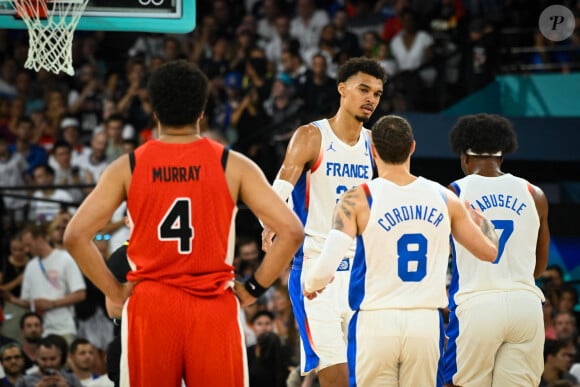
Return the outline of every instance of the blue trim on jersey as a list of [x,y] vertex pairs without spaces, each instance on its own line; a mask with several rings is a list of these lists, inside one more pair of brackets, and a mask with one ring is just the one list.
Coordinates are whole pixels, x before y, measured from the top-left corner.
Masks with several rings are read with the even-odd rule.
[[439,310],[440,339],[439,346],[439,352],[440,356],[438,364],[436,387],[443,387],[445,383],[444,378],[444,368],[445,364],[444,359],[444,355],[445,333],[443,315],[441,310]]
[[452,257],[452,275],[448,291],[449,305],[449,309],[453,311],[456,307],[455,298],[455,294],[457,293],[459,285],[459,276],[456,259],[456,252],[455,243],[452,236],[450,236],[450,245]]
[[360,311],[358,310],[354,312],[354,313],[349,323],[348,329],[347,356],[347,361],[349,372],[349,383],[350,387],[357,387],[356,378],[356,360],[357,348],[356,335],[358,316]]
[[450,184],[455,190],[458,197],[459,196],[461,192],[461,189],[459,185],[458,185],[456,181],[455,181]]
[[[306,183],[307,179],[306,172],[303,172],[296,184],[292,192],[291,197],[292,195],[293,210],[300,220],[303,226],[306,224],[306,220],[308,215],[308,210],[306,207]],[[292,269],[295,269],[301,272],[303,261],[303,244],[301,244],[294,258],[293,263]]]
[[307,191],[306,193],[307,179],[307,172],[303,172],[299,178],[292,192],[292,196],[293,210],[301,221],[304,227],[308,214],[308,208],[306,208],[306,199]]
[[448,384],[452,384],[453,377],[457,372],[457,345],[456,341],[459,335],[459,321],[456,315],[456,311],[452,310],[450,313],[449,320],[446,333],[448,338],[447,346],[443,356],[444,362],[443,370],[444,378],[444,382]]
[[320,120],[316,121],[314,121],[311,123],[320,129],[322,128]]
[[371,140],[370,137],[369,133],[365,130],[363,128],[363,135],[365,139],[365,147],[367,154],[368,152],[370,162],[373,170],[376,168],[374,160],[372,155],[372,151],[370,145]]
[[366,265],[366,257],[363,239],[361,235],[357,236],[356,250],[353,261],[349,287],[349,305],[352,310],[359,310],[365,294],[365,281],[367,268]]
[[304,303],[304,296],[302,292],[302,287],[300,279],[301,275],[301,269],[295,269],[293,267],[290,273],[288,285],[289,295],[292,305],[295,318],[297,323],[302,345],[305,353],[305,367],[304,372],[308,372],[317,367],[319,362],[319,358],[311,345],[308,337],[307,322],[307,318]]

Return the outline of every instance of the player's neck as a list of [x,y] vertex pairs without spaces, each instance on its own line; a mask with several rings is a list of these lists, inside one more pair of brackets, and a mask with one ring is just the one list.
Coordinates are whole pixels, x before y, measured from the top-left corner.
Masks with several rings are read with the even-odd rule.
[[409,166],[406,163],[402,164],[389,164],[383,163],[380,166],[377,162],[378,173],[379,177],[390,181],[397,185],[401,186],[405,186],[415,181],[417,177],[411,174]]
[[165,126],[159,128],[159,135],[158,140],[162,142],[171,143],[186,143],[195,141],[200,139],[201,137],[199,130],[196,126],[170,127]]
[[333,131],[338,138],[344,143],[349,145],[353,145],[357,143],[360,137],[360,134],[363,127],[363,123],[355,119],[354,117],[343,114],[339,111],[336,115],[328,120],[330,126]]

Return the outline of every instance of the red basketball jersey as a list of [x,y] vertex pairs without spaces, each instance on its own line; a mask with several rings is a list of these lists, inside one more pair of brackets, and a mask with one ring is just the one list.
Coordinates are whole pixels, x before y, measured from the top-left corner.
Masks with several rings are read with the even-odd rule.
[[127,253],[133,269],[127,276],[128,280],[152,280],[179,287],[195,295],[208,296],[223,293],[229,281],[234,278],[232,263],[235,234],[235,221],[236,207],[231,197],[225,177],[223,164],[224,147],[208,138],[185,144],[169,144],[154,140],[146,142],[135,151],[134,165],[127,203],[128,215],[134,224]]

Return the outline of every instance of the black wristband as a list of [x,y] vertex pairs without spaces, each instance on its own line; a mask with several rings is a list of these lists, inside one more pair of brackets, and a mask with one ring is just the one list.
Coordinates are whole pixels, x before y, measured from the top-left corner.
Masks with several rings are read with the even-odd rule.
[[244,283],[244,286],[248,293],[254,297],[254,298],[258,298],[262,295],[268,290],[257,282],[253,273]]

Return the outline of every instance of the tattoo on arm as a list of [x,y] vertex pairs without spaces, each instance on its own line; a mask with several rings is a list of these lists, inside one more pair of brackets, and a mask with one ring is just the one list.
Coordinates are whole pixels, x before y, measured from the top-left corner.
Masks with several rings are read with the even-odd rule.
[[355,202],[356,194],[350,189],[340,200],[335,210],[333,218],[333,227],[338,230],[343,231],[344,229],[344,220],[351,221],[356,204],[356,200]]
[[495,228],[491,222],[491,221],[486,218],[484,218],[480,224],[480,228],[483,234],[497,247],[498,245],[498,237],[495,231]]

